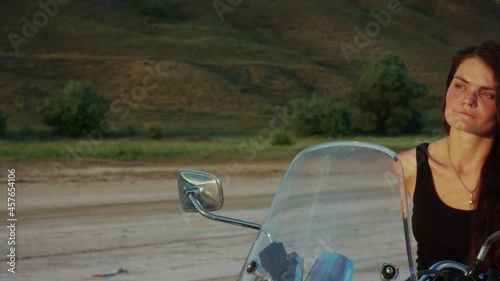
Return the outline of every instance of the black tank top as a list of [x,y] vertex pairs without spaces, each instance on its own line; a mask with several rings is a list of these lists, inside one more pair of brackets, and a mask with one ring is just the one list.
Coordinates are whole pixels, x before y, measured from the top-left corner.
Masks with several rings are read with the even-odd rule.
[[468,241],[472,212],[453,208],[441,201],[435,189],[427,153],[428,143],[422,143],[416,147],[417,161],[417,171],[413,202],[412,228],[417,244],[417,270],[426,269],[435,263],[442,260],[453,260],[465,263],[468,255]]

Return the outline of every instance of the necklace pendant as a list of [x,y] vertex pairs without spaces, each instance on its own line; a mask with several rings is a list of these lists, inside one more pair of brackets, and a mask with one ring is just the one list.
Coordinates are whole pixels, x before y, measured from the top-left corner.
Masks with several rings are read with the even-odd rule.
[[470,195],[469,204],[473,204],[473,194],[471,191]]

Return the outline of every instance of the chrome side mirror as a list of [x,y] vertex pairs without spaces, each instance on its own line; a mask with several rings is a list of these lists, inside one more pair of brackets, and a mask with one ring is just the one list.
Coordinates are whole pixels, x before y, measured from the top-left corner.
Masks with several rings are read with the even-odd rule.
[[212,211],[219,210],[223,204],[223,192],[220,179],[214,175],[203,171],[192,169],[180,169],[177,177],[179,198],[182,209],[187,212],[198,212],[203,216],[209,219],[245,227],[260,230],[261,225],[255,223],[209,213]]
[[182,209],[187,212],[197,212],[198,210],[189,197],[189,193],[192,193],[203,209],[207,211],[212,211],[219,210],[223,205],[223,191],[221,182],[219,178],[212,174],[198,170],[192,169],[180,169],[177,178],[179,198]]

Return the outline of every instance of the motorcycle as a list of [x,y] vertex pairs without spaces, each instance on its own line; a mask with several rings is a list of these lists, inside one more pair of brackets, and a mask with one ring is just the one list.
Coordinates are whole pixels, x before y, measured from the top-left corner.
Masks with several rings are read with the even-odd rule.
[[209,219],[258,230],[237,281],[330,281],[405,280],[418,281],[445,280],[466,280],[485,281],[500,280],[500,273],[494,270],[480,271],[481,263],[494,240],[500,236],[500,231],[495,232],[486,240],[474,263],[468,265],[448,260],[437,263],[427,270],[416,271],[414,254],[416,246],[411,230],[411,217],[412,203],[406,191],[402,166],[396,153],[388,148],[376,144],[348,141],[323,143],[309,147],[298,153],[288,166],[262,224],[232,218],[212,213],[222,207],[224,199],[221,181],[218,176],[194,169],[180,169],[177,176],[179,200],[185,212],[197,212]]

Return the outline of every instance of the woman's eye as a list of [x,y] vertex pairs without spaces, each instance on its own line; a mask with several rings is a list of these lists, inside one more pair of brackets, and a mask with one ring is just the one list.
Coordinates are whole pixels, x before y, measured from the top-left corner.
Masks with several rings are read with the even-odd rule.
[[457,89],[463,89],[464,88],[463,85],[459,84],[455,84],[454,87]]
[[495,97],[495,95],[493,93],[489,92],[480,92],[480,95],[489,99],[494,99]]

